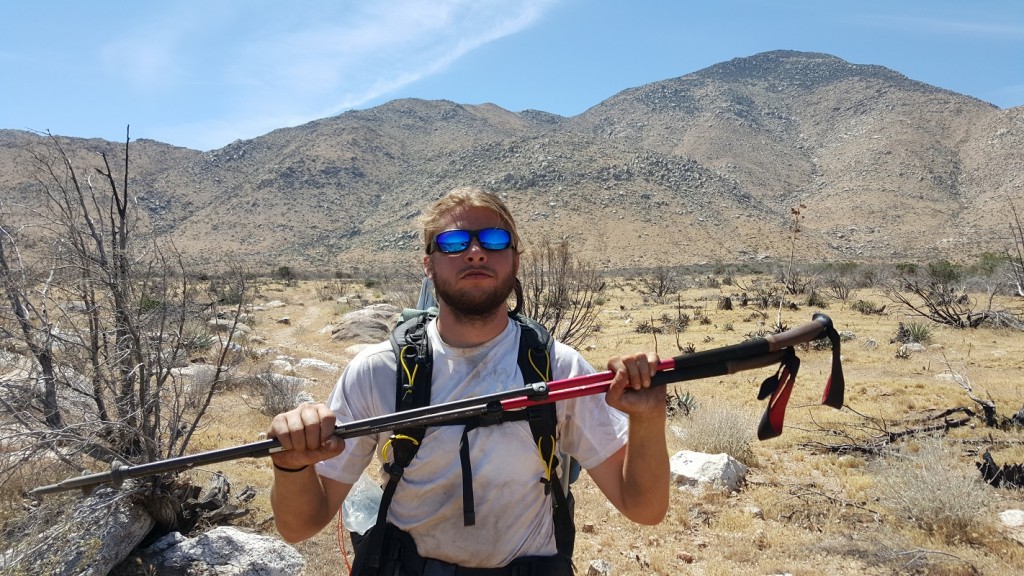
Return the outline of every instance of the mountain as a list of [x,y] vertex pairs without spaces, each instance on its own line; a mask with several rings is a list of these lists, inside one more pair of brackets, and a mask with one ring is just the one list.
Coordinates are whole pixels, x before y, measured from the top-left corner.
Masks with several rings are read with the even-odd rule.
[[[960,260],[1010,245],[1008,202],[1024,202],[1024,106],[1003,110],[982,101],[918,82],[881,66],[853,64],[827,54],[775,51],[720,63],[683,76],[624,90],[571,119],[533,109],[516,113],[495,106],[405,99],[281,130],[205,153],[145,140],[130,143],[132,189],[157,230],[170,235],[185,253],[209,264],[242,258],[256,265],[336,269],[418,261],[421,248],[414,220],[423,206],[455,186],[471,184],[493,189],[508,200],[528,240],[569,238],[578,253],[607,268],[788,258],[792,248],[799,260],[925,261],[940,257]],[[8,204],[39,207],[43,195],[27,153],[44,141],[41,135],[0,130],[0,188]],[[98,150],[123,163],[123,143],[59,138],[78,160],[95,163]],[[794,207],[800,207],[800,232],[793,244]]]

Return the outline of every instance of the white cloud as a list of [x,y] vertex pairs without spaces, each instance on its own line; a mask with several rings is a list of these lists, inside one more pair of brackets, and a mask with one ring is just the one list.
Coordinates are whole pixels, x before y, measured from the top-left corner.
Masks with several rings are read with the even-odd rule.
[[348,7],[342,11],[326,13],[314,25],[250,36],[235,50],[223,76],[234,91],[230,105],[238,121],[259,133],[339,113],[400,90],[404,86],[443,70],[460,57],[487,43],[522,30],[536,22],[551,4],[552,0],[525,0],[517,2],[458,0],[401,0]]
[[[557,0],[393,0],[384,2],[314,2],[316,14],[310,14],[310,5],[269,4],[258,6],[259,17],[241,10],[224,8],[215,16],[205,15],[201,25],[187,7],[159,27],[142,30],[129,43],[146,42],[137,48],[121,43],[111,49],[117,52],[131,51],[133,82],[139,86],[171,88],[170,82],[180,85],[202,70],[204,84],[215,83],[204,87],[211,121],[195,121],[169,129],[166,138],[207,149],[241,138],[250,138],[284,126],[290,126],[339,113],[393,93],[422,78],[443,71],[457,59],[487,43],[521,31],[536,23]],[[224,34],[233,29],[237,38],[221,46],[210,46],[190,51],[206,55],[206,62],[189,64],[179,60],[198,40],[211,41],[218,29]],[[186,94],[181,97],[202,101],[201,96]]]
[[344,18],[323,21],[312,27],[272,36],[250,39],[229,74],[233,82],[261,87],[259,94],[248,94],[247,108],[288,106],[306,107],[307,113],[339,112],[385,95],[426,76],[443,70],[461,56],[489,42],[520,31],[534,23],[552,2],[544,0],[514,2],[458,0],[404,0],[367,5],[362,11],[346,13]]

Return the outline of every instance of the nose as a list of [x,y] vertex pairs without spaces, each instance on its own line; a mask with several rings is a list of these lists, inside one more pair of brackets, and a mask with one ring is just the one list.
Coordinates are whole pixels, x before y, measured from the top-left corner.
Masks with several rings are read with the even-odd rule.
[[487,260],[487,251],[483,249],[476,237],[473,237],[464,253],[465,257],[468,262],[473,262],[480,263]]

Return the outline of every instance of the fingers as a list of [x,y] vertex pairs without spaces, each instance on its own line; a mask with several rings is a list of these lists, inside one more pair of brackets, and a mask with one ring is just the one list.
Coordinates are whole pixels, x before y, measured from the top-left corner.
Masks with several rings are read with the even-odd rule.
[[315,462],[340,452],[344,445],[343,441],[333,435],[337,418],[325,404],[311,404],[305,403],[292,410],[275,416],[267,433],[268,438],[277,438],[283,450],[274,454],[274,461],[280,465],[290,464],[300,466]]
[[605,400],[610,406],[632,415],[639,415],[651,412],[664,411],[664,388],[651,389],[652,377],[658,370],[659,358],[656,353],[651,352],[611,358],[608,363],[608,369],[614,374]]
[[651,383],[651,378],[656,371],[659,361],[658,355],[652,351],[647,353],[640,353],[628,356],[616,356],[611,358],[608,363],[608,369],[614,373],[613,385],[617,384],[623,387],[638,390],[650,387]]

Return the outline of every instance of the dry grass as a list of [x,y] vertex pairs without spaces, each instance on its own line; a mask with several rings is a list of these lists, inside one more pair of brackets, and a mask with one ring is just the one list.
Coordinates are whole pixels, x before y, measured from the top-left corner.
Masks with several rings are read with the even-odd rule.
[[[938,349],[897,360],[898,344],[890,344],[902,315],[867,315],[840,307],[826,310],[840,330],[855,334],[842,348],[848,384],[847,404],[855,411],[835,411],[818,405],[829,367],[828,351],[801,350],[803,365],[791,403],[784,436],[764,443],[751,442],[763,405],[754,398],[758,385],[771,368],[675,386],[694,395],[699,408],[690,416],[676,416],[669,424],[686,434],[670,437],[670,450],[730,451],[752,466],[747,486],[736,494],[673,492],[670,516],[656,528],[632,525],[608,504],[585,474],[576,485],[578,530],[576,563],[584,572],[591,561],[602,558],[612,564],[615,574],[810,574],[971,573],[1011,573],[1024,567],[1024,550],[995,527],[998,510],[1022,505],[1018,495],[968,483],[976,441],[992,435],[992,453],[998,462],[1024,462],[1020,433],[963,429],[951,432],[941,457],[965,482],[953,493],[949,476],[937,477],[903,459],[837,455],[808,447],[828,441],[828,430],[843,429],[856,441],[866,441],[878,432],[866,426],[865,415],[895,431],[906,418],[957,406],[974,407],[960,387],[939,377],[954,357],[968,371],[978,394],[994,399],[1005,415],[1020,408],[1020,387],[1015,380],[1024,343],[1013,333],[984,329],[965,331],[933,327],[930,342]],[[707,316],[709,323],[692,321],[683,333],[637,334],[637,322],[660,323],[661,316],[677,317],[677,303],[647,303],[628,281],[614,284],[601,315],[602,331],[585,347],[584,354],[599,369],[609,355],[656,347],[664,358],[690,346],[700,350],[734,343],[775,324],[775,312],[739,307],[731,311],[716,310],[716,301],[734,290],[727,286],[684,291],[681,301],[689,317]],[[295,356],[307,354],[341,364],[346,360],[343,344],[333,343],[317,332],[340,312],[326,303],[318,304],[312,286],[301,285],[271,297],[286,296],[289,306],[272,311],[271,316],[291,316],[291,325],[284,327],[268,319],[258,324],[268,341]],[[310,575],[335,574],[343,564],[335,525],[298,547],[308,560]],[[226,463],[240,468],[230,474],[258,487],[270,481],[265,462]],[[943,515],[945,499],[926,497],[940,488],[964,510],[953,520]],[[263,490],[250,524],[272,530]],[[260,418],[221,415],[230,431],[241,420],[252,426],[251,436],[261,431]],[[808,321],[813,310],[784,311],[782,322],[790,327]],[[231,444],[230,435],[211,426],[211,447]],[[333,381],[322,376],[313,396],[325,398]],[[918,506],[928,513],[925,524],[909,519],[908,510]],[[918,504],[902,503],[894,494],[919,495]],[[895,447],[914,452],[913,443]],[[899,489],[899,481],[918,489]],[[226,402],[242,412],[238,403]]]
[[[931,574],[1014,573],[1024,568],[1024,549],[996,527],[996,514],[1004,509],[1023,506],[1022,495],[969,483],[977,441],[991,439],[992,454],[998,462],[1023,462],[1022,433],[965,428],[951,431],[937,460],[947,461],[965,482],[953,493],[948,475],[914,483],[922,469],[902,466],[903,460],[834,454],[812,447],[836,441],[828,432],[836,428],[863,442],[878,433],[866,425],[865,415],[896,431],[906,419],[957,406],[976,408],[959,386],[937,377],[948,368],[949,358],[963,362],[978,395],[993,398],[1004,415],[1020,409],[1019,359],[1024,353],[1024,340],[1016,333],[985,329],[966,331],[932,326],[930,344],[937,348],[897,360],[898,343],[891,343],[899,322],[913,319],[899,315],[866,315],[835,303],[827,312],[840,330],[855,336],[842,344],[849,410],[835,411],[818,404],[829,369],[829,351],[801,350],[802,367],[792,399],[783,436],[765,443],[752,440],[764,404],[755,399],[757,388],[771,368],[673,386],[694,395],[699,408],[690,416],[675,416],[669,425],[686,433],[669,435],[670,452],[686,449],[733,452],[751,467],[747,485],[737,493],[673,491],[670,515],[659,527],[632,525],[610,506],[585,474],[576,485],[578,534],[575,561],[583,574],[596,558],[611,562],[614,574],[798,575],[927,573]],[[730,312],[716,309],[718,299],[738,291],[731,286],[685,290],[678,302],[646,303],[632,281],[614,281],[600,316],[601,331],[583,347],[586,358],[600,370],[612,354],[656,348],[664,358],[690,346],[702,350],[735,343],[774,324],[776,311],[738,307]],[[330,320],[310,314],[316,298],[301,286],[288,300],[302,303],[308,328],[303,334],[281,330],[281,336],[330,360],[344,349],[316,332]],[[938,528],[915,523],[881,485],[895,478],[910,482],[925,503],[929,491],[948,490],[928,511]],[[342,565],[335,525],[298,547],[307,558],[310,575],[335,574]],[[636,333],[638,321],[660,325],[662,316],[677,318],[679,302],[693,320],[683,333]],[[971,522],[960,523],[941,515],[945,498],[955,499]],[[782,322],[791,327],[809,321],[814,310],[783,311]],[[895,448],[913,452],[918,444],[901,442]],[[882,296],[865,292],[863,296],[882,303]],[[325,397],[330,386],[326,381],[317,397]],[[260,477],[270,478],[263,465]]]
[[[798,350],[802,363],[782,437],[765,442],[750,441],[764,405],[755,398],[758,386],[773,368],[673,385],[694,395],[699,408],[690,416],[673,416],[669,425],[686,433],[669,435],[670,449],[736,450],[751,468],[745,485],[738,493],[672,491],[670,515],[658,527],[637,526],[627,521],[607,503],[585,473],[575,486],[578,531],[575,561],[582,575],[597,558],[611,563],[614,575],[645,574],[759,575],[788,573],[797,576],[824,574],[1009,574],[1024,571],[1024,548],[998,526],[998,511],[1024,507],[1024,494],[979,485],[972,472],[980,450],[990,450],[997,462],[1024,462],[1024,432],[986,429],[980,421],[951,431],[941,441],[914,439],[895,443],[885,457],[823,450],[824,445],[867,443],[883,431],[899,431],[915,424],[917,418],[951,407],[977,408],[959,386],[940,376],[953,361],[969,376],[977,396],[992,399],[1004,416],[1021,409],[1020,357],[1024,356],[1024,340],[1019,333],[983,328],[968,331],[932,326],[929,351],[897,359],[898,344],[890,342],[904,316],[863,314],[836,303],[826,311],[839,329],[854,336],[842,345],[849,408],[839,412],[819,405],[830,366],[829,350]],[[739,307],[727,312],[715,308],[718,298],[738,292],[733,286],[684,290],[679,301],[693,320],[683,333],[640,334],[634,330],[640,320],[659,324],[663,314],[676,318],[678,302],[647,304],[629,281],[613,282],[600,317],[601,331],[583,347],[585,356],[600,370],[609,355],[656,348],[663,357],[674,356],[689,345],[699,350],[732,344],[774,324],[776,311]],[[256,331],[280,354],[321,359],[343,366],[350,358],[346,343],[333,342],[319,331],[346,310],[317,297],[315,283],[263,289],[264,298],[285,301],[287,306],[259,312]],[[255,440],[270,420],[258,412],[258,400],[239,389],[218,398],[210,420],[193,449],[214,449]],[[238,523],[274,533],[267,494],[271,478],[268,460],[240,460],[219,465],[239,490],[248,483],[259,490],[252,514]],[[335,525],[297,547],[307,560],[309,576],[345,573]],[[310,394],[325,399],[337,375],[317,373]],[[782,320],[789,327],[809,321],[814,309],[784,310]],[[369,301],[380,295],[362,286],[351,286]],[[861,297],[882,303],[882,296],[865,291]],[[204,471],[195,471],[196,481],[205,483]],[[275,322],[289,316],[290,325]]]
[[754,464],[753,444],[756,440],[756,428],[758,421],[758,415],[745,408],[733,406],[709,396],[697,405],[692,414],[686,417],[676,419],[677,425],[672,427],[686,449],[711,454],[725,453],[748,465]]

